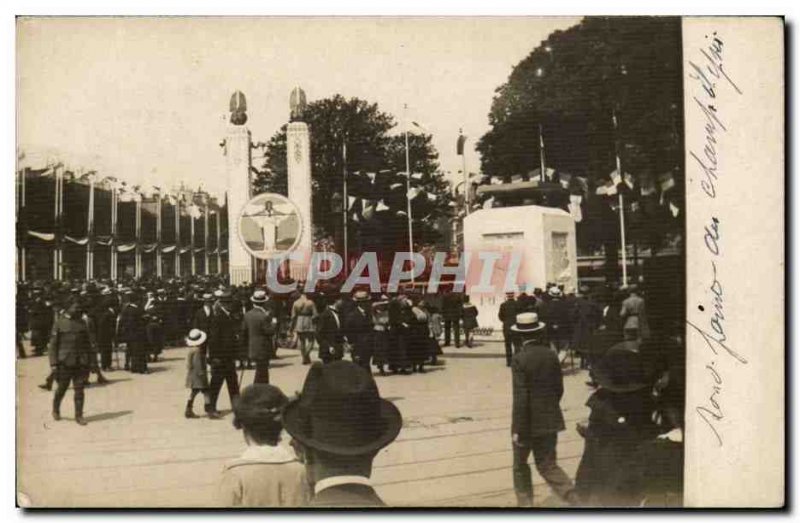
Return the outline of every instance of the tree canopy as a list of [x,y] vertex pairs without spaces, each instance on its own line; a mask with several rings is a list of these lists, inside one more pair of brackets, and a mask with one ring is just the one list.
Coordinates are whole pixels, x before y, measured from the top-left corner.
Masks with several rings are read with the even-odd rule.
[[[664,17],[608,18],[592,17],[565,31],[556,31],[514,67],[506,83],[497,88],[489,116],[491,129],[478,141],[483,173],[494,176],[526,175],[538,167],[540,162],[539,131],[541,126],[547,167],[589,179],[590,197],[584,200],[586,220],[579,226],[579,235],[593,243],[618,243],[618,227],[612,227],[616,212],[609,212],[609,198],[605,203],[592,200],[595,188],[604,184],[616,167],[616,151],[620,154],[622,172],[630,174],[639,194],[640,188],[653,186],[659,176],[670,172],[675,187],[683,187],[683,111],[680,19]],[[649,192],[648,200],[656,199],[660,206],[644,200],[630,209],[630,237],[657,246],[666,234],[665,223],[674,218],[662,195]],[[682,191],[674,190],[668,199],[681,207]],[[679,226],[677,220],[672,221],[673,230]]]
[[[310,132],[312,183],[312,208],[316,240],[332,236],[340,244],[343,229],[342,206],[348,205],[349,250],[376,250],[380,252],[408,249],[408,236],[406,208],[408,178],[397,173],[406,171],[404,135],[390,134],[396,126],[394,117],[380,110],[377,104],[360,99],[337,96],[310,102],[302,119],[308,124]],[[423,133],[409,133],[409,160],[411,173],[413,229],[415,244],[434,243],[440,235],[433,225],[440,217],[448,215],[450,196],[447,183],[439,170],[438,155],[431,141],[431,136]],[[265,161],[254,179],[255,192],[270,192],[287,193],[286,137],[288,128],[284,125],[266,144]],[[342,201],[345,170],[348,178],[348,202]],[[343,149],[346,145],[346,165]]]

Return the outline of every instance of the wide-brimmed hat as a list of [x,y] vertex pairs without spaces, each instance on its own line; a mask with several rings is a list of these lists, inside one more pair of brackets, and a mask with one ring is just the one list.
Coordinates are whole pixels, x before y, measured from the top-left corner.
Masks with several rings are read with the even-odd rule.
[[639,342],[633,341],[625,341],[614,345],[605,353],[593,370],[595,378],[602,388],[615,392],[631,392],[647,387],[642,359],[639,353],[632,349]]
[[550,296],[555,297],[559,297],[563,294],[561,290],[558,286],[554,285],[553,285],[547,291]]
[[315,363],[310,367],[300,397],[289,402],[283,412],[284,427],[290,435],[305,446],[335,455],[356,456],[371,454],[391,443],[398,435],[402,425],[402,417],[398,409],[390,402],[381,398],[375,381],[369,372],[352,362],[341,360],[327,364]]
[[202,345],[206,341],[207,337],[206,333],[199,329],[192,329],[185,338],[187,346],[193,347]]
[[524,313],[517,314],[515,324],[510,329],[515,332],[522,333],[531,333],[539,331],[545,328],[546,324],[540,321],[537,313],[533,312],[526,312]]
[[353,295],[353,300],[356,301],[369,301],[370,299],[370,294],[365,290],[357,290]]
[[240,396],[233,404],[234,418],[233,423],[236,428],[253,425],[270,421],[280,421],[282,410],[288,401],[286,395],[278,388],[272,385],[264,383],[255,383],[244,388]]
[[256,303],[263,303],[267,301],[268,297],[267,298],[267,293],[263,290],[256,290],[250,298],[251,302]]

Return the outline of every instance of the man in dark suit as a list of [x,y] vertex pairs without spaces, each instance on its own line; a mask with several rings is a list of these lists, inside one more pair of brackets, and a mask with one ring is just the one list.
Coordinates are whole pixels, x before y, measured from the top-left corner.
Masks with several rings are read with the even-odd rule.
[[100,366],[101,370],[107,371],[111,369],[112,347],[114,341],[117,313],[114,306],[115,302],[111,294],[110,289],[102,291],[101,296],[100,305],[95,312],[95,317],[97,333],[96,338],[97,346],[100,357]]
[[527,461],[532,452],[537,470],[557,495],[571,503],[574,496],[572,481],[558,465],[556,453],[557,433],[565,429],[563,415],[559,405],[563,392],[563,379],[558,358],[554,351],[542,342],[542,335],[545,331],[545,324],[540,322],[536,313],[529,312],[518,314],[515,325],[511,329],[518,337],[520,345],[519,351],[512,359],[513,404],[512,411],[513,479],[519,506],[528,508],[533,502],[533,487],[530,468]]
[[211,368],[209,388],[211,403],[206,408],[209,415],[218,416],[219,414],[216,408],[217,400],[223,384],[226,384],[231,404],[235,403],[239,395],[239,385],[236,373],[235,360],[237,353],[237,333],[240,329],[241,324],[233,314],[232,309],[232,295],[228,292],[224,292],[219,295],[219,301],[215,304],[209,327],[208,344],[208,360]]
[[123,303],[117,325],[117,337],[125,346],[125,368],[134,373],[147,373],[146,340],[146,325],[143,312],[140,306],[137,294],[130,290],[124,294]]
[[52,418],[57,421],[61,420],[60,409],[61,402],[71,382],[74,389],[74,397],[75,419],[78,424],[87,425],[83,416],[84,398],[84,389],[92,364],[92,360],[96,357],[92,351],[87,322],[82,319],[82,312],[79,302],[76,300],[68,305],[66,311],[57,318],[54,324],[48,349],[50,365],[57,383],[52,406]]
[[277,320],[273,314],[273,309],[264,305],[269,301],[266,292],[262,290],[256,290],[250,299],[253,305],[251,309],[245,313],[242,322],[242,328],[243,342],[248,350],[248,356],[255,364],[255,372],[254,383],[269,383],[269,362],[274,353],[274,339]]
[[317,362],[310,367],[300,397],[289,402],[283,410],[283,425],[298,446],[304,458],[309,482],[314,485],[314,496],[309,505],[313,507],[379,507],[385,505],[370,484],[373,459],[381,449],[390,444],[398,435],[402,425],[402,416],[394,404],[380,397],[377,386],[371,374],[350,361],[335,361],[324,365]]
[[510,329],[515,323],[517,315],[519,311],[519,305],[516,300],[513,291],[506,293],[506,301],[501,304],[499,309],[498,318],[502,323],[503,329],[503,334],[505,346],[506,362],[507,366],[510,367],[513,354],[515,352],[514,341],[514,334]]
[[445,335],[444,346],[449,346],[451,338],[451,330],[454,330],[454,340],[456,349],[460,347],[460,322],[462,315],[462,294],[455,292],[448,288],[443,297],[442,304],[442,315],[444,323],[444,333]]
[[341,302],[341,298],[337,298],[335,302],[327,307],[318,317],[317,330],[317,339],[319,350],[319,356],[322,361],[326,363],[342,359],[344,354],[344,344],[343,323],[340,312]]
[[345,316],[345,330],[348,341],[353,345],[352,360],[359,365],[369,371],[372,356],[374,349],[373,327],[370,296],[368,292],[364,290],[359,290],[354,293],[353,300],[357,306]]

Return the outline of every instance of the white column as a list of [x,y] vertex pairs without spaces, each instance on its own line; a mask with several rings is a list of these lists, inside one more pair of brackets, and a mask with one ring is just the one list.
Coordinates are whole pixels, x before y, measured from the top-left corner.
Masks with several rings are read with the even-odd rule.
[[134,274],[138,278],[142,276],[141,258],[141,247],[140,243],[141,237],[141,212],[142,204],[140,196],[136,201],[135,232],[135,261]]
[[157,239],[155,252],[156,268],[156,273],[157,277],[162,277],[162,256],[161,252],[162,226],[162,199],[160,191],[157,196]]
[[[294,121],[288,124],[287,133],[288,198],[298,207],[302,224],[302,230],[298,250],[306,256],[310,256],[313,238],[311,165],[310,158],[310,138],[308,126],[305,122]],[[304,279],[307,269],[307,263],[303,261],[290,261],[290,275],[296,279]],[[346,198],[343,204],[346,209],[347,203]]]
[[227,180],[228,200],[228,224],[229,230],[228,239],[229,275],[231,284],[251,283],[253,279],[253,261],[251,256],[244,247],[239,239],[238,230],[238,218],[244,206],[251,196],[250,170],[251,166],[251,139],[249,130],[243,126],[229,125],[225,141],[225,164]]
[[181,277],[180,240],[180,210],[181,208],[180,199],[176,199],[175,210],[175,257],[175,277]]

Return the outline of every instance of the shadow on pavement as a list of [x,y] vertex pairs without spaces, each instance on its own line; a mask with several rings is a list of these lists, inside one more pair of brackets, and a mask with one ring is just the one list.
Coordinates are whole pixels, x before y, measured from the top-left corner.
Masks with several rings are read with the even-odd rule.
[[131,410],[120,411],[107,413],[103,413],[84,417],[88,423],[110,420],[131,414],[134,412]]

